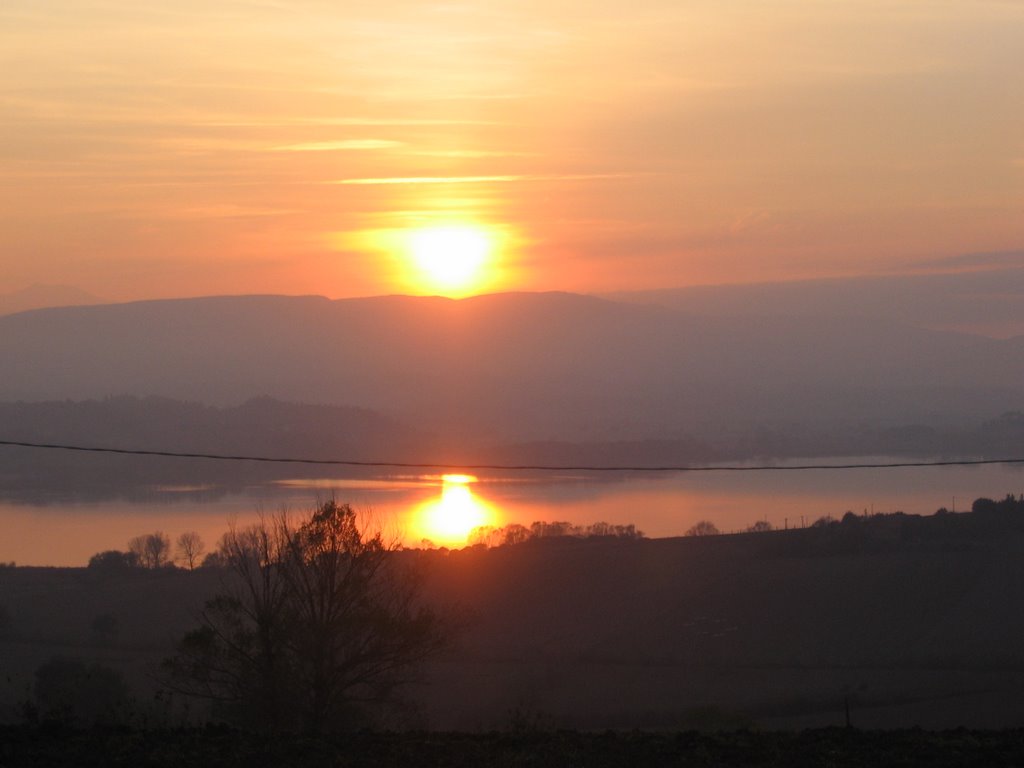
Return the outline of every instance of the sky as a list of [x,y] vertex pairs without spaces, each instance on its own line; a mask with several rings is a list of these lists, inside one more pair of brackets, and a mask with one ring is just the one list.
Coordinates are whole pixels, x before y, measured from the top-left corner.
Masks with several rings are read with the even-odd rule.
[[314,293],[332,297],[445,291],[416,260],[416,234],[438,230],[486,237],[485,266],[453,293],[504,290],[606,291],[948,269],[962,255],[1019,251],[1024,245],[1024,6],[1019,0],[778,0],[647,0],[637,3],[584,0],[433,2],[426,0],[5,0],[0,7],[0,294],[43,283],[72,285],[109,300],[243,293]]

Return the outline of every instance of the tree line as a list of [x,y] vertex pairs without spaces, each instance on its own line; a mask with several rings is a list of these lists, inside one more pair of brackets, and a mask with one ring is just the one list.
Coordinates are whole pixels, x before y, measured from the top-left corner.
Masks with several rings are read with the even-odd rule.
[[156,531],[151,533],[139,535],[130,539],[126,550],[107,550],[94,554],[87,563],[90,569],[104,571],[114,571],[129,568],[143,568],[153,570],[179,566],[192,570],[204,564],[215,564],[216,558],[211,561],[209,554],[204,561],[203,556],[206,552],[206,545],[199,533],[195,531],[185,531],[177,537],[173,550],[170,537],[161,531]]
[[536,521],[529,526],[514,524],[499,527],[489,526],[480,526],[473,529],[468,536],[467,542],[470,546],[479,545],[490,547],[519,544],[532,540],[559,538],[612,538],[633,540],[643,538],[645,534],[633,524],[622,525],[599,522],[588,525],[577,525],[563,521],[548,522]]

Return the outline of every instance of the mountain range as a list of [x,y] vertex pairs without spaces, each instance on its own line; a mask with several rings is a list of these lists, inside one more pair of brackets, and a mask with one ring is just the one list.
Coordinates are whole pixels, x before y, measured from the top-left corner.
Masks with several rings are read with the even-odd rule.
[[1024,337],[996,338],[913,326],[890,318],[825,314],[718,314],[672,306],[561,293],[509,293],[461,299],[397,296],[332,301],[321,297],[233,296],[41,309],[0,317],[0,402],[80,401],[125,395],[152,396],[226,408],[263,396],[289,402],[362,409],[435,446],[462,447],[468,456],[487,445],[490,456],[515,454],[496,446],[522,445],[557,457],[561,445],[619,446],[618,452],[643,449],[651,457],[713,458],[728,444],[727,454],[773,452],[771,435],[815,453],[862,449],[853,437],[901,429],[958,431],[1024,407]]

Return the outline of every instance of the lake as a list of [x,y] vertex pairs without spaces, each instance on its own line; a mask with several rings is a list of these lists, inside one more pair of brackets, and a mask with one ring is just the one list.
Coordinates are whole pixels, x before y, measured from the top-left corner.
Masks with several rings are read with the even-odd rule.
[[[723,532],[739,531],[762,519],[779,528],[809,525],[824,514],[840,517],[847,511],[931,514],[940,506],[964,512],[979,495],[996,498],[1024,491],[1024,469],[1020,465],[795,471],[782,472],[600,473],[506,473],[500,476],[454,477],[434,474],[280,479],[227,488],[214,484],[155,485],[128,498],[105,499],[6,494],[0,486],[0,512],[4,533],[0,541],[0,560],[26,565],[81,566],[97,551],[126,548],[130,537],[159,530],[175,538],[184,531],[197,530],[211,549],[231,522],[242,526],[283,509],[298,513],[330,498],[349,503],[408,545],[463,546],[467,529],[478,524],[500,525],[562,520],[581,525],[595,523],[634,524],[649,537],[679,536],[699,520],[710,520]],[[814,463],[848,463],[861,460],[834,460]]]

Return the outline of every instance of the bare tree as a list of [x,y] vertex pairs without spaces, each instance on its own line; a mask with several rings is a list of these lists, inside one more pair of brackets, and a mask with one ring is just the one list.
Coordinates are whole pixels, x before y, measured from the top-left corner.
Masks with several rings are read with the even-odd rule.
[[153,569],[161,568],[169,563],[171,545],[169,537],[160,531],[135,537],[128,542],[129,551],[142,567]]
[[452,624],[420,601],[422,574],[409,567],[417,556],[385,541],[380,532],[365,534],[352,508],[332,501],[321,505],[308,518],[296,523],[283,514],[241,531],[231,530],[220,546],[233,577],[223,593],[205,605],[200,627],[187,635],[179,646],[178,654],[165,662],[166,682],[175,690],[228,703],[239,718],[267,728],[300,728],[312,732],[353,725],[354,712],[367,705],[395,703],[397,686],[410,680],[418,664],[444,647]]
[[239,530],[233,527],[220,538],[217,554],[231,578],[225,581],[223,591],[205,604],[200,614],[200,627],[187,633],[179,644],[177,654],[163,663],[164,681],[172,690],[214,701],[228,715],[243,723],[262,728],[287,729],[294,724],[294,710],[291,704],[294,694],[287,650],[286,634],[291,626],[289,601],[280,574],[281,561],[285,551],[279,528],[273,521],[262,520],[259,524]]
[[205,545],[199,533],[194,531],[189,531],[181,534],[176,541],[176,556],[179,561],[185,563],[189,570],[193,570],[199,563],[202,556],[205,552]]

